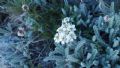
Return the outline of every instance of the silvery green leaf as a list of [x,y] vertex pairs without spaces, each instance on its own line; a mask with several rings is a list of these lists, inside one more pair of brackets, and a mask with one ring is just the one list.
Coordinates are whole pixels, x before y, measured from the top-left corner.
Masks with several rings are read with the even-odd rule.
[[87,42],[84,40],[80,40],[82,41],[78,42],[78,44],[75,49],[75,54],[79,53],[80,48]]
[[83,62],[80,63],[82,67],[86,67],[86,64]]
[[119,50],[113,50],[113,49],[108,47],[107,50],[108,54],[107,57],[114,61],[115,61],[119,58],[118,53],[119,55]]
[[111,13],[111,11],[107,3],[106,4],[103,0],[99,0],[99,8],[102,12],[106,14]]
[[101,43],[102,44],[104,44],[101,46],[107,47],[105,46],[110,46],[104,42],[99,33],[98,27],[97,26],[93,26],[93,28],[97,41]]
[[26,65],[24,65],[24,68],[30,68]]
[[116,47],[120,45],[120,43],[119,45],[120,41],[115,39],[114,40],[113,47]]
[[116,64],[115,67],[116,68],[120,68],[120,65]]
[[55,60],[59,61],[64,60],[64,58],[59,56],[48,56],[50,57],[46,57],[44,60],[44,61]]
[[77,21],[77,25],[84,24],[85,25],[84,21],[81,19]]
[[76,64],[79,60],[75,58],[71,55],[67,55],[67,57],[66,61],[71,62],[75,62]]
[[8,23],[7,26],[7,30],[12,31],[12,27],[10,23]]
[[68,4],[68,0],[64,0],[65,5],[67,6]]
[[46,0],[34,0],[36,4],[42,5],[43,3],[45,5],[46,4]]
[[85,4],[86,3],[80,3],[79,9],[80,7],[80,11],[85,17],[87,14],[87,8]]
[[102,29],[103,27],[103,18],[104,17],[100,16],[97,22],[97,25],[99,29]]
[[74,64],[73,66],[71,62],[69,62],[68,64],[67,62],[67,67],[70,68],[75,68]]
[[54,56],[52,55],[58,54],[65,55],[65,49],[60,45],[61,46],[57,46],[54,51],[50,52],[49,55],[50,56]]
[[63,9],[61,9],[63,14],[66,16],[67,14],[65,10],[66,9],[61,8]]
[[78,7],[74,5],[74,12],[77,12],[78,11]]
[[70,50],[68,45],[65,49],[65,56],[69,55],[69,50]]
[[109,24],[109,28],[112,28],[114,24],[114,16],[113,16],[108,20],[110,20]]
[[44,32],[43,27],[44,26],[39,26],[41,27],[37,30],[43,33]]
[[93,63],[93,65],[97,65],[96,66],[100,63],[96,60],[94,60]]
[[97,49],[94,48],[92,51],[92,55],[91,58],[92,56],[91,60],[94,60],[96,57],[98,52]]
[[65,60],[60,60],[62,61],[56,60],[56,68],[63,68],[65,65]]
[[86,24],[89,24],[90,23],[90,19],[87,19]]
[[89,60],[92,56],[91,52],[90,54],[89,52],[87,55],[87,58],[85,59]]
[[0,28],[0,33],[4,34],[10,32],[4,29]]
[[111,2],[111,4],[110,9],[112,13],[115,13],[115,6],[114,2]]
[[111,29],[110,30],[109,40],[112,41],[115,30],[113,28]]
[[108,64],[104,66],[102,67],[104,68],[111,68],[111,66],[112,65]]
[[95,34],[92,38],[92,41],[96,41],[96,37]]

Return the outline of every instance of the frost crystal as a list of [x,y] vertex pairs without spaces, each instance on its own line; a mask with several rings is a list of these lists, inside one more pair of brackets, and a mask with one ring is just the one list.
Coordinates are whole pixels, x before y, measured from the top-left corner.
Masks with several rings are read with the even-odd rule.
[[61,28],[60,26],[57,30],[57,33],[55,35],[54,40],[56,43],[60,43],[63,44],[72,42],[75,38],[76,40],[76,36],[75,31],[76,30],[75,25],[71,24],[71,20],[72,22],[71,18],[67,17],[62,20],[62,23]]

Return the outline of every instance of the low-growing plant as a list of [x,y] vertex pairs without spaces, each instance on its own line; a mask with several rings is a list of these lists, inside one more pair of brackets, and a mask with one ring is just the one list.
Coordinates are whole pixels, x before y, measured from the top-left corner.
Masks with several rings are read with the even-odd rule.
[[[116,1],[108,4],[107,1],[105,3],[104,0],[1,0],[0,3],[0,12],[8,15],[8,16],[4,21],[0,19],[3,23],[0,27],[0,66],[3,68],[55,68],[53,67],[60,68],[110,68],[114,67],[115,68],[119,68],[120,66],[120,51],[119,47],[120,43],[120,19],[119,21],[120,14],[118,4],[116,4]],[[48,52],[50,52],[49,54],[48,56]],[[44,60],[45,62],[42,61]]]
[[[100,2],[98,7],[101,8],[101,9],[103,14],[95,18],[97,19],[93,22],[91,20],[92,17],[89,18],[88,16],[89,16],[87,8],[83,4],[79,4],[81,5],[80,7],[82,8],[78,8],[74,6],[74,10],[78,11],[80,12],[75,16],[77,16],[81,15],[80,19],[79,19],[80,24],[78,24],[75,26],[79,29],[76,30],[79,32],[76,33],[77,35],[77,39],[73,41],[75,42],[65,43],[67,44],[61,44],[60,42],[55,42],[56,47],[55,50],[50,52],[48,57],[45,58],[44,61],[48,61],[51,60],[55,61],[56,67],[57,68],[91,68],[112,68],[110,67],[118,68],[120,67],[120,63],[119,57],[120,59],[119,53],[120,37],[119,31],[120,33],[120,26],[118,22],[119,22],[119,13],[116,13],[114,10],[114,4],[112,1],[111,6],[108,10],[102,8],[100,7],[102,6],[103,8],[103,3],[105,2],[101,1],[103,2],[102,5],[101,5],[101,2]],[[59,39],[64,39],[61,41],[65,41],[65,36],[64,38],[60,37],[62,36],[62,34],[58,34],[60,35],[56,38]],[[76,15],[71,14],[70,16],[74,19],[75,17],[72,17],[72,15],[74,16]],[[106,14],[105,10],[110,12]],[[65,13],[65,9],[64,12],[65,15],[67,12]],[[90,34],[91,32],[92,30],[92,34]],[[75,19],[77,22],[78,20]],[[104,7],[106,7],[105,5]],[[78,10],[82,10],[80,11]],[[87,17],[86,15],[87,13]],[[62,31],[61,33],[63,33]],[[77,33],[79,33],[78,35]],[[54,40],[56,41],[56,39]],[[87,37],[88,36],[90,37]]]

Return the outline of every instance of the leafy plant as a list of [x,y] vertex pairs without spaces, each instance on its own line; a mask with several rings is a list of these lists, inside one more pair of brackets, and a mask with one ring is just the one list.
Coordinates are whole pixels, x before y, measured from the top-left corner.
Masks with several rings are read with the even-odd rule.
[[[56,44],[56,47],[54,51],[52,51],[49,53],[49,56],[44,59],[44,61],[49,61],[49,60],[52,60],[55,61],[56,64],[56,68],[82,68],[85,67],[85,68],[91,68],[92,66],[93,68],[111,68],[111,67],[116,67],[116,68],[119,67],[119,65],[120,65],[119,62],[120,62],[120,60],[119,60],[120,56],[119,56],[119,46],[120,40],[119,39],[120,37],[119,37],[119,32],[120,32],[119,30],[120,26],[119,23],[117,23],[119,21],[119,13],[116,13],[114,8],[114,3],[113,2],[111,3],[111,7],[110,8],[107,7],[111,11],[107,13],[108,14],[108,17],[107,18],[105,17],[106,15],[103,15],[106,14],[107,11],[105,11],[106,6],[102,4],[104,4],[104,1],[102,1],[102,2],[100,1],[99,8],[101,8],[102,13],[103,12],[103,14],[102,15],[99,15],[99,17],[97,17],[97,20],[94,21],[94,22],[91,21],[93,17],[89,17],[90,16],[86,7],[85,7],[85,5],[82,4],[79,4],[82,5],[80,6],[81,8],[78,8],[76,7],[73,10],[76,10],[77,13],[79,11],[79,13],[76,14],[76,15],[74,15],[75,12],[72,11],[70,11],[73,12],[73,14],[69,15],[74,18],[75,22],[76,23],[78,20],[76,20],[74,16],[76,16],[77,17],[78,15],[82,15],[80,17],[81,20],[79,21],[80,22],[80,24],[77,24],[77,27],[78,28],[77,31],[80,31],[80,34],[78,35],[78,39],[71,43],[63,45],[62,44]],[[65,10],[62,10],[64,15],[65,14],[65,17],[67,12],[65,12]],[[90,34],[90,33],[87,33],[87,32],[90,32],[93,31],[94,33]],[[104,7],[105,10],[103,10],[103,8],[100,7],[101,6]],[[83,28],[86,28],[82,30],[81,28],[83,27]],[[82,10],[82,11],[79,11],[79,10]],[[87,36],[89,36],[88,38]],[[89,26],[89,27],[86,27]]]
[[[66,68],[112,68],[110,67],[119,68],[120,66],[120,51],[120,22],[120,14],[118,4],[115,2],[108,3],[103,0],[0,0],[0,10],[1,14],[4,13],[9,15],[10,16],[5,19],[0,21],[5,23],[0,27],[0,58],[0,63],[3,68],[42,68],[46,68],[49,64],[51,65],[47,67]],[[55,47],[52,39],[56,32],[56,30],[61,24],[61,20],[65,18],[66,17],[73,19],[74,20],[70,23],[76,25],[74,28],[78,29],[75,32],[75,40],[68,38],[74,42],[65,43],[64,44],[55,43]],[[47,56],[49,51],[51,51],[48,57],[45,57]],[[45,61],[50,61],[50,62],[43,62],[43,58],[44,60]],[[61,32],[61,30],[59,34],[60,36]],[[53,62],[55,62],[55,66]],[[62,29],[64,30],[68,29],[66,28],[67,29]],[[71,26],[66,26],[69,27]],[[57,35],[56,38],[57,40]]]

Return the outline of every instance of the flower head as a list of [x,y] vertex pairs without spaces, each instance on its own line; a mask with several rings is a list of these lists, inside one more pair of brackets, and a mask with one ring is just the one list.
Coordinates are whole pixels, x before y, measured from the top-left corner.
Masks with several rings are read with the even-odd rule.
[[25,4],[22,5],[22,10],[26,12],[27,11],[29,10],[29,6]]
[[109,22],[109,16],[107,14],[105,17],[104,15],[104,20],[105,22]]
[[71,24],[70,18],[68,16],[66,19],[65,17],[62,21],[62,23],[61,28],[60,26],[57,30],[57,32],[54,37],[54,41],[57,43],[66,44],[64,43],[69,43],[75,41],[73,40],[77,38],[76,37],[75,30],[76,30],[75,25]]
[[21,37],[25,36],[25,31],[24,27],[19,27],[17,33],[18,36]]

